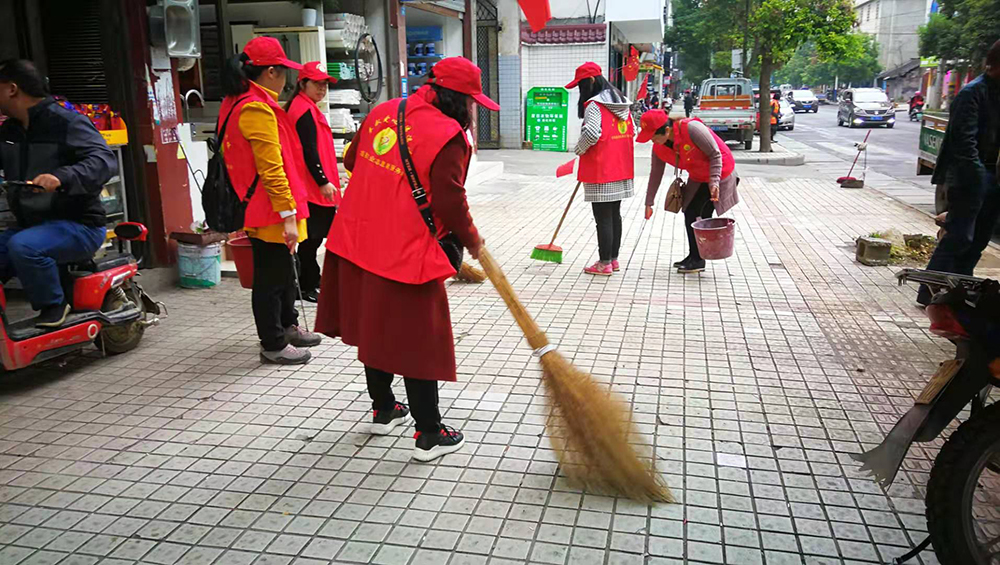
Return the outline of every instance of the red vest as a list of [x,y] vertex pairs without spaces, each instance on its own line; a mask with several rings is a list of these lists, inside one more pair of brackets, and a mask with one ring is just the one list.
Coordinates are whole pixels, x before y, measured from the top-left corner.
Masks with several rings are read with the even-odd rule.
[[[690,180],[694,182],[707,183],[710,179],[710,162],[707,156],[691,141],[688,130],[690,122],[695,120],[702,122],[697,118],[687,118],[674,121],[673,149],[662,144],[654,143],[653,147],[654,153],[670,167],[676,164],[681,169],[688,171]],[[711,133],[721,153],[723,164],[721,178],[726,178],[731,175],[735,168],[735,162],[730,150],[724,141],[712,131]]]
[[[456,274],[437,240],[448,233],[440,219],[435,216],[437,237],[433,237],[418,210],[402,166],[396,128],[399,98],[381,104],[373,109],[352,142],[356,149],[350,188],[345,194],[327,240],[327,250],[376,275],[405,284],[423,284],[430,281],[446,279]],[[430,183],[430,166],[445,144],[457,135],[462,134],[461,126],[425,100],[428,90],[419,91],[408,98],[406,110],[407,143],[417,174],[433,207],[433,188]]]
[[[239,117],[243,106],[250,102],[264,102],[272,109],[276,117],[285,175],[288,179],[292,194],[296,202],[297,218],[301,220],[308,217],[307,195],[302,178],[307,174],[298,137],[293,124],[285,112],[267,92],[251,81],[250,89],[240,96],[224,98],[220,108],[219,128],[231,109],[239,101],[228,123],[222,144],[224,160],[233,186],[238,196],[244,198],[257,174],[257,170],[251,146],[239,130]],[[257,228],[282,223],[280,215],[274,211],[266,190],[258,179],[257,187],[247,207],[244,222],[245,227]]]
[[[339,188],[340,184],[336,154],[331,129],[326,118],[320,111],[316,103],[304,94],[300,92],[293,100],[288,112],[289,118],[292,124],[297,124],[299,120],[306,112],[310,113],[316,126],[317,136],[317,149],[324,173],[333,185]],[[306,171],[302,178],[307,190],[307,196],[309,203],[327,207],[338,206],[340,202],[339,193],[335,193],[332,202],[323,197],[317,184],[311,174]]]
[[[590,147],[579,159],[578,174],[578,181],[593,184],[606,183],[634,178],[634,125],[630,114],[628,119],[621,120],[601,104],[597,103],[601,113],[601,136],[597,143]],[[588,101],[585,106],[596,102]]]

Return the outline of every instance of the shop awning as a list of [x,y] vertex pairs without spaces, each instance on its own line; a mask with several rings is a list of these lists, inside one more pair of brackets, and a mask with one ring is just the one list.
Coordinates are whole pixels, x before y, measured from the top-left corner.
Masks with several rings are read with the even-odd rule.
[[607,2],[605,16],[606,21],[614,24],[617,29],[623,34],[628,43],[659,43],[663,41],[664,31],[664,18],[665,0],[646,0],[642,1],[623,1]]
[[892,80],[892,79],[904,77],[921,66],[921,62],[919,58],[915,58],[895,68],[883,72],[877,76],[877,80]]

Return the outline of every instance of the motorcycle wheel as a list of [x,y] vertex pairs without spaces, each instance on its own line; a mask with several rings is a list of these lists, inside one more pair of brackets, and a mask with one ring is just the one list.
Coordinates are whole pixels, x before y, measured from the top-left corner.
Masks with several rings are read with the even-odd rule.
[[[115,355],[131,351],[137,347],[143,336],[145,328],[140,319],[125,325],[104,328],[98,336],[97,346],[109,354]],[[121,293],[110,291],[105,298],[101,311],[112,312],[129,303],[136,304],[144,314],[145,307],[135,287],[126,281],[121,288]]]
[[935,460],[927,487],[926,512],[929,533],[936,556],[941,563],[976,565],[988,565],[996,562],[994,558],[1000,549],[1000,521],[994,509],[1000,504],[1000,474],[993,470],[1000,459],[1000,404],[992,404],[959,426],[944,445]]

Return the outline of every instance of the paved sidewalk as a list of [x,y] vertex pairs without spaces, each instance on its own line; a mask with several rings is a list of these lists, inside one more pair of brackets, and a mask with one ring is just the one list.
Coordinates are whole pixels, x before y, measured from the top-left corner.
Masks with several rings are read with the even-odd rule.
[[[0,398],[0,560],[1,564],[316,565],[332,563],[447,564],[855,564],[887,562],[924,537],[923,493],[934,448],[913,448],[895,487],[885,494],[847,455],[874,446],[916,395],[937,363],[951,354],[947,343],[930,335],[912,302],[916,289],[896,287],[892,268],[869,268],[853,262],[853,238],[877,230],[933,233],[928,217],[869,190],[844,191],[832,183],[801,179],[745,178],[741,184],[736,253],[699,275],[679,276],[669,266],[686,253],[680,218],[658,209],[650,223],[641,221],[641,197],[624,203],[623,273],[610,278],[590,278],[581,271],[597,255],[589,206],[577,201],[560,236],[566,264],[537,263],[527,258],[534,244],[547,242],[574,182],[520,174],[508,163],[506,175],[472,192],[472,211],[489,245],[528,308],[568,358],[631,402],[637,424],[653,446],[657,464],[682,504],[649,506],[573,490],[561,478],[543,428],[545,405],[538,367],[515,324],[490,286],[449,283],[460,375],[440,391],[446,422],[467,432],[467,448],[430,465],[409,462],[412,430],[381,438],[366,434],[370,415],[363,374],[354,351],[331,339],[316,349],[314,362],[302,368],[259,367],[248,293],[232,279],[211,291],[173,291],[156,297],[169,304],[171,316],[132,353],[104,360],[94,354],[4,377]],[[925,551],[921,563],[937,562]]]

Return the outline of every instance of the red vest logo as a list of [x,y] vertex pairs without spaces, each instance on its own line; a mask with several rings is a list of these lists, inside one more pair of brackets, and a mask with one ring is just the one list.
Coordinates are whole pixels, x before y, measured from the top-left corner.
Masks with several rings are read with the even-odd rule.
[[628,130],[628,124],[626,120],[619,120],[617,126],[617,128],[620,134],[626,134]]
[[382,156],[389,152],[395,145],[397,141],[397,135],[394,129],[390,127],[387,127],[379,132],[374,138],[373,145],[373,149],[377,155]]

